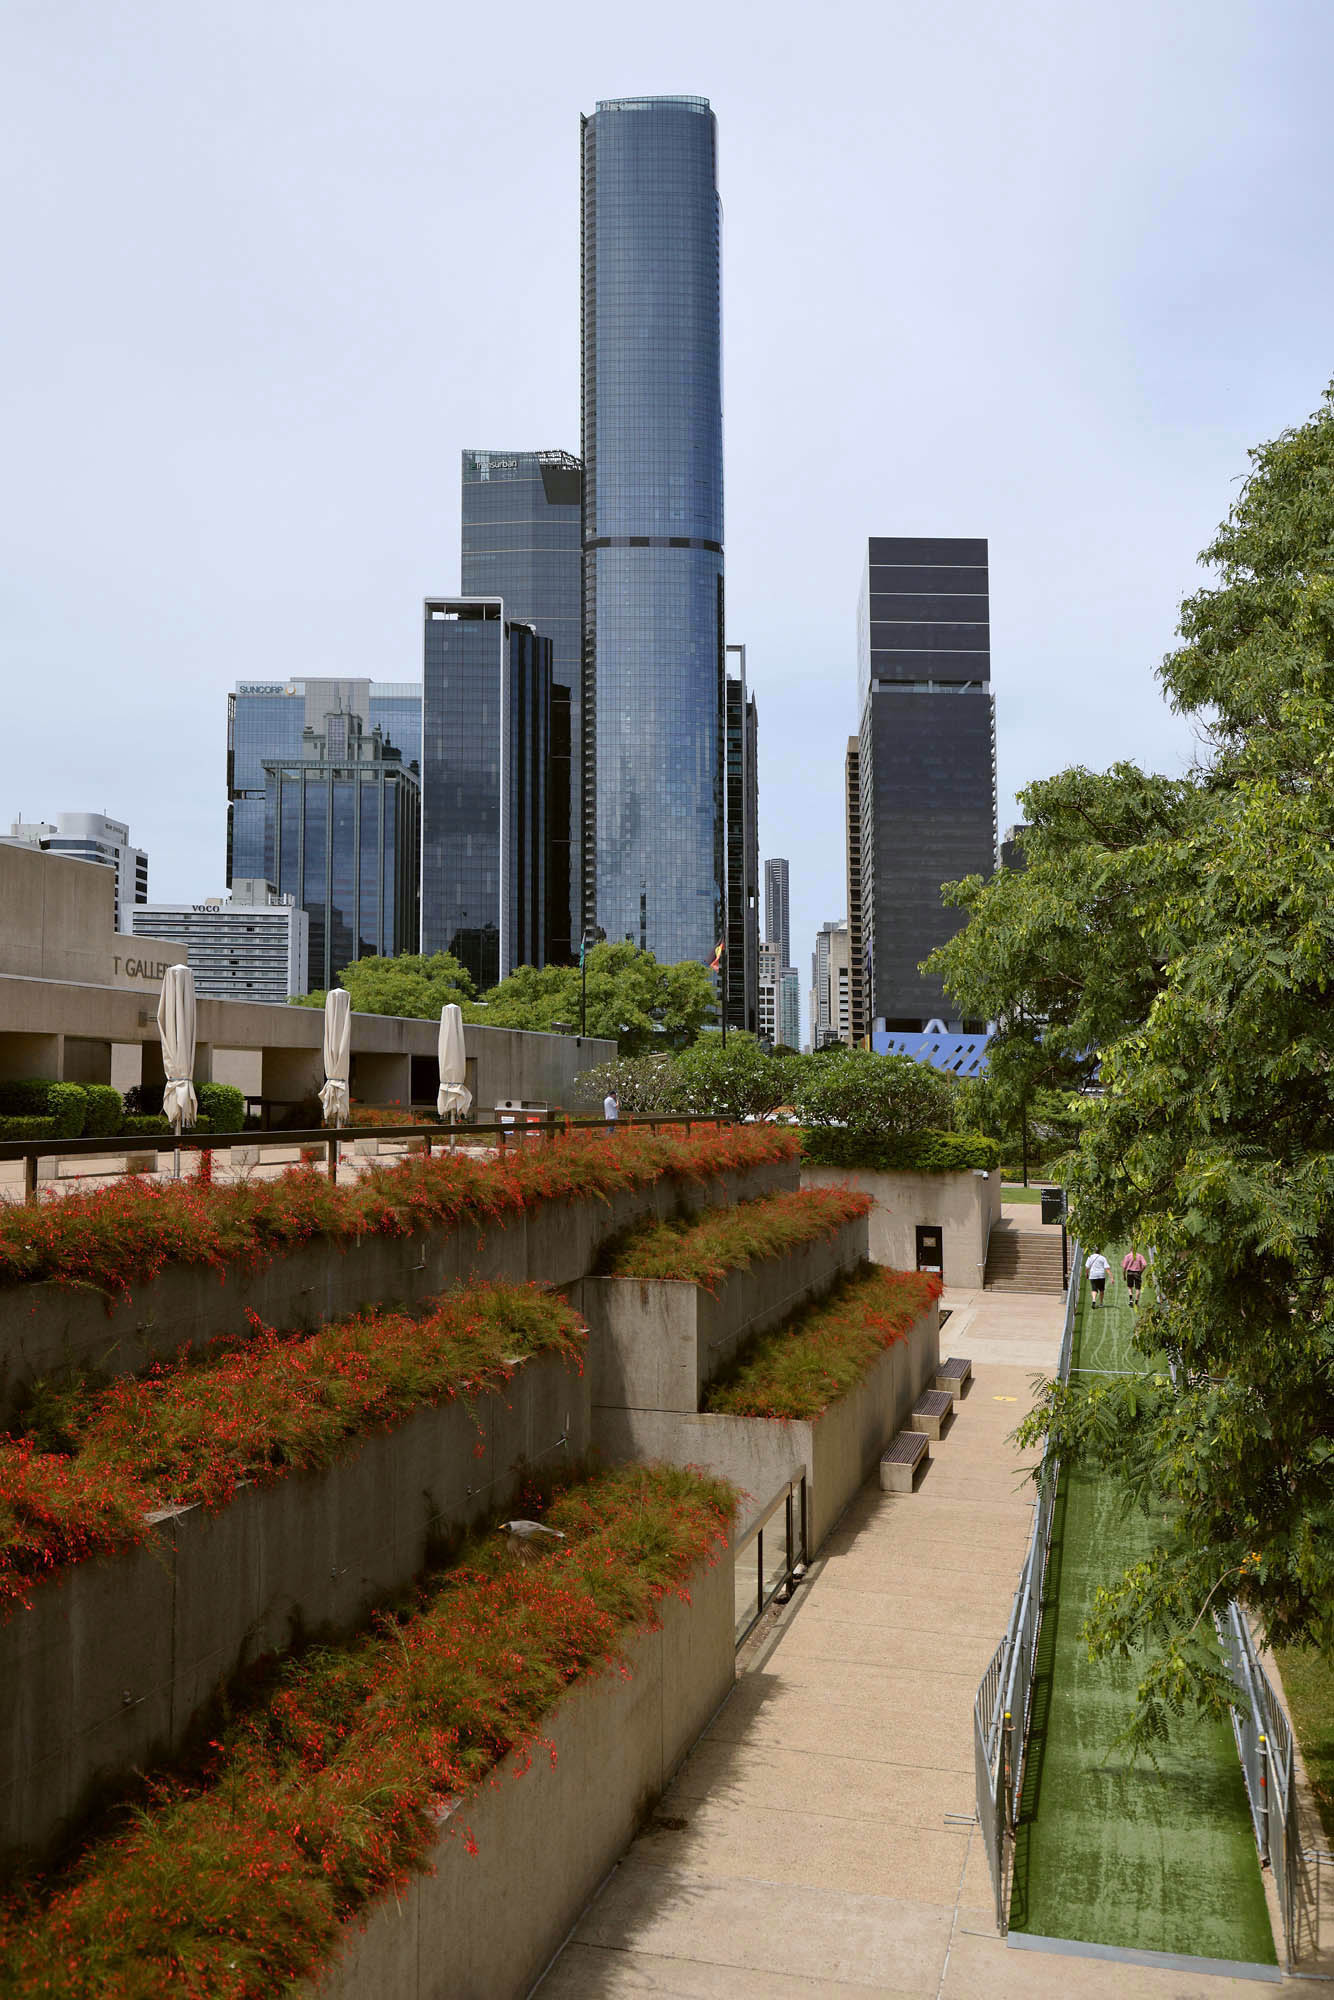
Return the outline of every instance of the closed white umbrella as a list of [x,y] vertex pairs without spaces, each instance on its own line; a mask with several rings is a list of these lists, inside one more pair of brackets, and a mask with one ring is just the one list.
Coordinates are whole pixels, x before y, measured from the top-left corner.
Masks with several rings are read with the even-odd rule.
[[472,1105],[472,1094],[466,1086],[466,1058],[464,1028],[461,1010],[457,1004],[451,1003],[442,1008],[438,1042],[438,1055],[440,1082],[437,1101],[438,1115],[443,1118],[447,1115],[452,1119],[465,1115]]
[[324,1066],[326,1081],[319,1094],[325,1123],[339,1126],[347,1122],[350,1109],[349,1077],[350,1071],[350,996],[344,989],[334,988],[327,993],[324,1020]]
[[197,1116],[197,1100],[192,1081],[196,1047],[196,1006],[193,974],[187,965],[171,965],[164,976],[157,1017],[165,1077],[163,1111],[176,1133],[195,1124]]

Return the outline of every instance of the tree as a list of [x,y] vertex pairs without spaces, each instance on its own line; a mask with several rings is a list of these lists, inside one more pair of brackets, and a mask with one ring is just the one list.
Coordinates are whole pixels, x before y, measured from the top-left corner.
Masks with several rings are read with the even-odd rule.
[[712,1114],[736,1118],[763,1118],[790,1100],[792,1081],[790,1065],[770,1054],[753,1036],[737,1031],[724,1043],[719,1035],[704,1036],[677,1057],[673,1066],[676,1088],[684,1109],[702,1116]]
[[[993,884],[959,886],[972,920],[935,960],[963,1008],[1033,1022],[1033,1050],[1013,1054],[1016,1068],[1062,1061],[1099,1076],[1069,1175],[1075,1226],[1085,1243],[1131,1241],[1152,1254],[1156,1293],[1136,1328],[1144,1375],[1048,1389],[1020,1437],[1087,1454],[1116,1473],[1156,1523],[1153,1554],[1100,1594],[1088,1631],[1096,1650],[1144,1653],[1135,1733],[1150,1743],[1187,1699],[1220,1711],[1230,1694],[1207,1634],[1210,1610],[1237,1596],[1274,1641],[1334,1649],[1334,803],[1334,390],[1308,423],[1254,452],[1248,482],[1204,558],[1215,580],[1182,605],[1179,648],[1160,670],[1171,706],[1198,719],[1209,757],[1187,780],[1154,779],[1124,765],[1100,781],[1072,772],[1025,795],[1042,824],[1026,837],[1027,872]],[[1176,1379],[1153,1360],[1165,1348],[1175,1362]]]
[[582,1095],[600,1100],[610,1092],[616,1095],[621,1112],[628,1115],[673,1114],[683,1110],[673,1057],[664,1052],[618,1057],[580,1073],[576,1080]]
[[862,1050],[845,1050],[838,1061],[830,1060],[828,1050],[787,1065],[792,1101],[803,1123],[816,1128],[840,1128],[850,1140],[878,1148],[929,1129],[949,1128],[953,1117],[954,1083],[946,1073],[902,1055],[876,1055]]
[[[633,1055],[652,1049],[674,1050],[692,1043],[717,1006],[707,970],[693,961],[661,966],[653,955],[625,943],[595,945],[586,956],[587,1035],[616,1040],[620,1054]],[[584,981],[580,968],[550,966],[541,970],[523,966],[483,996],[484,1004],[472,1017],[487,1025],[561,1032],[578,1032]]]
[[[438,1020],[442,1006],[456,1002],[466,1009],[476,990],[470,975],[450,953],[439,952],[432,955],[402,954],[395,957],[367,956],[344,967],[338,976],[339,983],[349,994],[353,1012]],[[294,1000],[292,1004],[323,1008],[327,994],[318,991]]]

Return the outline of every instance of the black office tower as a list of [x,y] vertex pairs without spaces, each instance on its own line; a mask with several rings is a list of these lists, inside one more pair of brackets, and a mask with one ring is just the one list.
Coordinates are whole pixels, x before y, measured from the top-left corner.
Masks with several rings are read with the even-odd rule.
[[862,947],[865,955],[868,1013],[890,1031],[917,1031],[952,1012],[940,982],[920,975],[918,964],[961,927],[963,913],[942,904],[941,883],[993,869],[996,849],[995,709],[990,684],[988,553],[986,539],[870,538],[858,622],[860,737]]
[[509,451],[469,449],[462,453],[462,515],[461,596],[503,598],[507,617],[529,622],[551,643],[551,785],[547,869],[546,949],[548,962],[573,962],[571,922],[577,925],[580,906],[582,574],[582,463],[563,450]]

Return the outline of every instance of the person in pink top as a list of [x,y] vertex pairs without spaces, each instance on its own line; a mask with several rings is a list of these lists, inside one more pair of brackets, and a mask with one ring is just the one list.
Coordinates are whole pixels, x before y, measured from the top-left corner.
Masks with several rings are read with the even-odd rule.
[[1132,1248],[1123,1258],[1122,1268],[1127,1290],[1129,1304],[1132,1309],[1138,1305],[1143,1275],[1147,1262],[1144,1256]]

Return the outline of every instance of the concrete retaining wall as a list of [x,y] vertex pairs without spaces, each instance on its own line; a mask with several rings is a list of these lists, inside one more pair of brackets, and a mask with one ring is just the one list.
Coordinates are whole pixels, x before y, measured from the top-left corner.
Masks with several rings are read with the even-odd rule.
[[229,1677],[256,1658],[323,1629],[345,1632],[422,1570],[433,1545],[505,1514],[529,1464],[549,1469],[585,1458],[591,1441],[587,1376],[560,1356],[536,1356],[519,1365],[507,1389],[478,1398],[472,1412],[459,1402],[424,1407],[399,1427],[369,1436],[332,1467],[244,1490],[218,1513],[192,1506],[155,1517],[149,1542],[122,1555],[79,1564],[34,1590],[32,1605],[0,1624],[0,1848],[42,1848],[90,1805],[98,1786],[181,1745],[192,1721]]
[[599,1409],[594,1412],[594,1442],[609,1460],[659,1460],[698,1467],[734,1481],[745,1493],[737,1533],[743,1536],[780,1488],[804,1470],[807,1481],[807,1556],[816,1552],[859,1487],[871,1475],[885,1446],[906,1423],[916,1397],[932,1383],[939,1356],[939,1311],[934,1303],[914,1324],[906,1338],[884,1352],[861,1383],[814,1422],[632,1409]]
[[1001,1178],[999,1172],[884,1173],[802,1164],[801,1186],[849,1186],[870,1195],[874,1204],[870,1218],[870,1255],[873,1262],[903,1271],[917,1268],[916,1226],[933,1224],[943,1229],[944,1285],[956,1289],[973,1290],[982,1288],[990,1229],[1001,1216]]
[[449,1227],[400,1238],[370,1235],[347,1242],[319,1238],[253,1271],[234,1268],[223,1277],[204,1266],[174,1266],[137,1288],[130,1302],[111,1305],[100,1292],[44,1283],[0,1288],[0,1420],[5,1419],[31,1381],[66,1369],[109,1374],[139,1373],[156,1360],[217,1337],[245,1333],[247,1307],[276,1328],[311,1328],[374,1304],[417,1304],[457,1284],[490,1277],[568,1285],[588,1273],[606,1239],[640,1222],[766,1195],[798,1185],[797,1162],[778,1162],[702,1182],[668,1179],[609,1198],[542,1202],[499,1227]]
[[589,1322],[591,1393],[594,1406],[697,1412],[704,1389],[748,1340],[780,1324],[807,1303],[826,1294],[842,1275],[867,1261],[867,1220],[862,1216],[844,1224],[832,1235],[729,1273],[714,1293],[692,1282],[591,1276],[572,1289],[572,1301]]
[[514,1757],[500,1765],[493,1784],[460,1809],[455,1819],[471,1828],[479,1851],[470,1857],[460,1837],[442,1838],[434,1852],[434,1874],[419,1878],[374,1912],[365,1931],[347,1926],[341,1958],[324,1979],[304,1991],[323,2000],[514,2000],[528,1994],[580,1913],[734,1683],[733,1568],[730,1552],[711,1571],[701,1566],[690,1579],[691,1604],[665,1598],[661,1631],[635,1637],[627,1649],[631,1678],[612,1673],[573,1689],[542,1728],[557,1750],[554,1770],[543,1750],[517,1781]]

